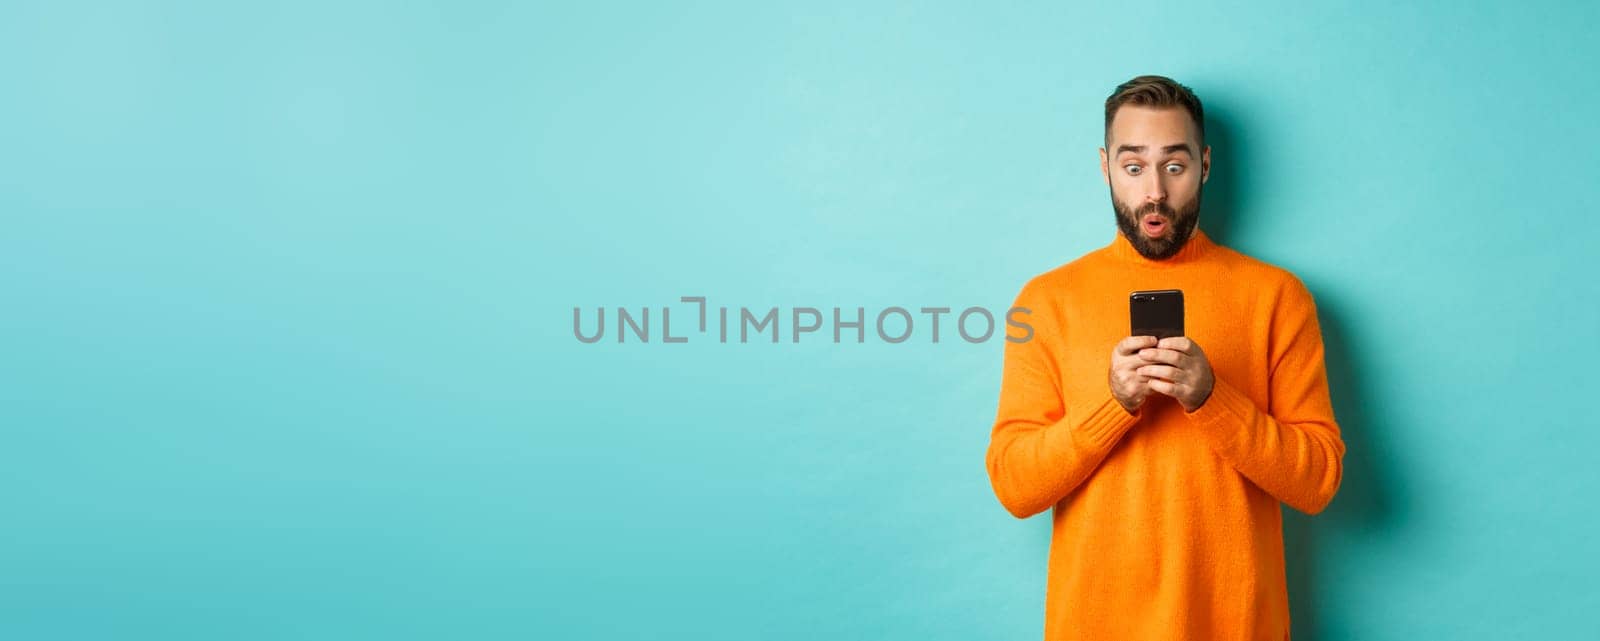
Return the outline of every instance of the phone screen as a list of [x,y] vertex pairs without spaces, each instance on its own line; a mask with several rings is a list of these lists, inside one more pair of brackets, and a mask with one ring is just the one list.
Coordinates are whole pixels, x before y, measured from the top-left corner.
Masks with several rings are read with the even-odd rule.
[[1132,292],[1129,299],[1130,309],[1130,336],[1154,336],[1158,338],[1164,338],[1184,335],[1184,307],[1182,290],[1168,289],[1166,290],[1144,290]]

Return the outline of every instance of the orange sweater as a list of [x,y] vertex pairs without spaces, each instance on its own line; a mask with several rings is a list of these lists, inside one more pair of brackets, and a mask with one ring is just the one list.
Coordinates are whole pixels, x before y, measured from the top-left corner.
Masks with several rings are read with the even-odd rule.
[[[1028,281],[1015,304],[1030,309],[1031,341],[1005,344],[1002,389],[987,455],[987,469],[998,500],[1012,515],[1023,519],[1054,506],[1044,622],[1045,641],[1172,639],[1288,639],[1289,620],[1279,501],[1308,514],[1322,511],[1340,487],[1344,446],[1329,399],[1320,329],[1312,296],[1293,273],[1217,244],[1198,229],[1178,255],[1162,262],[1145,259],[1119,232],[1111,244]],[[1201,407],[1189,414],[1174,398],[1152,391],[1137,414],[1129,414],[1110,393],[1108,373],[1113,345],[1129,334],[1128,292],[1171,288],[1184,290],[1186,333],[1207,355],[1215,376],[1213,391]]]

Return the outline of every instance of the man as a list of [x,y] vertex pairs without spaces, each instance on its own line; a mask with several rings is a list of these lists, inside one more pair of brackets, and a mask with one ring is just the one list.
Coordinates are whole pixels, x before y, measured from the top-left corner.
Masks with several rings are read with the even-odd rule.
[[[1321,511],[1340,487],[1344,446],[1329,400],[1321,335],[1313,297],[1293,273],[1213,242],[1198,226],[1202,187],[1211,169],[1201,102],[1189,89],[1163,76],[1139,76],[1117,87],[1105,103],[1105,143],[1099,156],[1119,230],[1112,243],[1027,281],[1015,303],[1029,310],[1034,336],[1005,346],[1002,389],[986,458],[993,489],[1004,508],[1021,519],[1054,507],[1044,623],[1045,639],[1286,639],[1290,629],[1279,502],[1311,515]],[[1130,336],[1128,294],[1149,288],[1184,291],[1186,337]]]

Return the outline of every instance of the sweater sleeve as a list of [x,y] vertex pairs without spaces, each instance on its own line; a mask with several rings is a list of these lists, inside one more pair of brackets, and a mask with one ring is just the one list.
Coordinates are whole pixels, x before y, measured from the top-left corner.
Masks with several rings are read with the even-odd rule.
[[[1083,483],[1129,429],[1139,420],[1140,414],[1128,412],[1111,394],[1108,380],[1101,393],[1078,399],[1062,399],[1059,354],[1061,324],[1031,282],[1017,298],[1016,307],[1028,309],[1027,322],[1034,330],[1028,341],[1006,342],[998,410],[986,456],[988,474],[999,502],[1016,518],[1026,518],[1050,508]],[[1106,345],[1107,355],[1113,346]]]
[[1340,486],[1345,445],[1333,413],[1324,363],[1324,349],[1314,301],[1304,284],[1293,278],[1275,307],[1270,343],[1269,406],[1265,412],[1248,396],[1218,375],[1210,396],[1197,410],[1184,414],[1210,436],[1214,449],[1244,476],[1278,500],[1308,515],[1324,510]]

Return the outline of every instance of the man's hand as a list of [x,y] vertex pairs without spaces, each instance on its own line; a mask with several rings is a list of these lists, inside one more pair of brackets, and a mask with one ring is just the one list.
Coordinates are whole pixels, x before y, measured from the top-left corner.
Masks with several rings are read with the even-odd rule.
[[1137,371],[1141,367],[1148,365],[1148,361],[1137,355],[1141,349],[1155,347],[1158,343],[1154,336],[1129,336],[1118,342],[1114,347],[1108,376],[1110,388],[1114,396],[1130,414],[1136,413],[1149,393],[1148,378]]
[[1139,349],[1138,356],[1146,363],[1135,369],[1137,373],[1149,378],[1148,389],[1176,398],[1188,413],[1195,411],[1208,399],[1212,391],[1215,379],[1210,363],[1201,348],[1188,337],[1179,336],[1162,339],[1152,348]]

